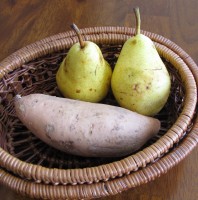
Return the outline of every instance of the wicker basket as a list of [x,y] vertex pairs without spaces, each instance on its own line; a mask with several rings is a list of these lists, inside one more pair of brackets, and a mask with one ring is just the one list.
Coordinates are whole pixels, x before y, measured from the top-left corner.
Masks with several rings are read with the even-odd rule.
[[[197,85],[198,81],[197,66],[186,52],[169,40],[161,36],[148,32],[142,32],[155,42],[157,49],[168,69],[171,76],[172,85],[171,94],[164,108],[156,117],[161,121],[162,127],[158,135],[150,140],[138,151],[125,157],[117,158],[86,158],[69,155],[54,149],[45,144],[37,138],[28,130],[23,125],[16,116],[13,106],[13,97],[17,94],[24,95],[37,92],[52,95],[60,96],[55,80],[55,75],[60,63],[67,53],[72,44],[78,41],[74,32],[70,31],[53,36],[42,40],[23,48],[11,55],[0,63],[0,147],[0,182],[20,193],[34,198],[57,199],[87,199],[117,194],[117,193],[142,184],[152,180],[164,173],[177,164],[186,156],[188,155],[198,142],[198,122],[196,113],[197,95]],[[98,27],[96,28],[87,28],[81,30],[85,39],[93,41],[100,45],[104,56],[109,62],[113,68],[117,59],[122,46],[125,41],[134,34],[134,29],[123,27]],[[117,104],[110,90],[107,97],[101,103],[116,105]]]

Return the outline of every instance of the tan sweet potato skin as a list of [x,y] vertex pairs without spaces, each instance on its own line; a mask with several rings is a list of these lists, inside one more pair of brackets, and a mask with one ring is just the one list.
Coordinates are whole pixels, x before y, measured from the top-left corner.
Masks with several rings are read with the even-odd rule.
[[32,94],[20,98],[16,98],[15,105],[16,114],[26,127],[39,138],[48,144],[60,150],[76,155],[94,157],[113,157],[127,155],[139,149],[145,142],[156,134],[157,134],[160,128],[160,124],[159,120],[141,115],[131,111],[119,107],[101,104],[80,101],[40,94]]

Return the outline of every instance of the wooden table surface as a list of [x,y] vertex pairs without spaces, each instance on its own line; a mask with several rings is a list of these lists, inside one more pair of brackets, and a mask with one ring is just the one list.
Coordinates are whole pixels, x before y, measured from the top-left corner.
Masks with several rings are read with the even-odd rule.
[[[198,63],[198,0],[118,0],[37,0],[0,0],[0,61],[4,58],[19,49],[29,44],[41,39],[70,29],[70,23],[75,22],[80,28],[98,26],[128,26],[130,27],[135,25],[135,20],[133,12],[133,7],[138,6],[140,7],[142,22],[142,29],[159,34],[173,41],[189,53],[196,63]],[[194,200],[198,199],[198,194],[197,190],[198,186],[198,146],[191,154],[175,167],[167,173],[154,181],[111,197],[100,198],[103,200],[119,200],[123,199],[138,200]],[[0,185],[0,199],[10,200],[19,199],[17,200],[27,199]]]

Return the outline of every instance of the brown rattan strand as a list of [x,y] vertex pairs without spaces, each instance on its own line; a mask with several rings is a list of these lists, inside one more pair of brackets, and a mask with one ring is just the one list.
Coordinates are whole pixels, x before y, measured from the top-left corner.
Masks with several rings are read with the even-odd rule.
[[[188,81],[192,79],[189,86],[186,88],[186,92],[191,93],[193,89],[194,91],[193,95],[186,100],[189,104],[184,110],[177,122],[169,132],[157,142],[151,146],[146,148],[143,152],[138,152],[133,158],[133,155],[128,157],[123,160],[94,168],[89,168],[77,170],[54,170],[25,163],[13,157],[2,150],[1,151],[2,165],[6,168],[20,174],[25,177],[32,178],[38,181],[43,180],[46,182],[52,182],[56,184],[57,182],[52,179],[55,172],[60,175],[59,181],[63,184],[71,183],[71,184],[96,182],[100,180],[105,180],[126,174],[143,166],[161,156],[171,148],[174,142],[178,142],[179,138],[183,136],[183,134],[186,130],[187,126],[193,115],[196,102],[196,87],[191,74],[183,61],[176,55],[174,63],[181,71],[181,76],[183,77],[187,74],[186,78],[183,78],[184,84],[188,85]],[[66,43],[61,42],[59,36],[54,36],[44,40],[40,43],[34,44],[34,54],[30,51],[32,47],[31,45],[14,54],[3,62],[1,66],[3,66],[2,75],[6,72],[11,71],[26,62],[39,56],[68,47],[77,39],[64,39]],[[85,29],[86,37],[99,43],[122,43],[133,33],[133,29],[119,28],[111,28],[104,27],[100,28],[96,28],[96,33],[91,29],[88,35],[89,29]],[[156,36],[157,40],[162,40],[166,47],[166,40],[162,37]],[[74,33],[70,32],[63,36],[65,37],[70,37]],[[148,35],[152,36],[155,42],[155,37],[149,32]],[[63,176],[68,180],[61,180]],[[91,35],[92,32],[98,36]],[[78,174],[82,174],[80,178]],[[50,42],[50,49],[48,46]],[[160,44],[158,48],[160,51]],[[170,44],[169,40],[167,44]],[[39,51],[37,48],[39,45]]]
[[197,126],[198,119],[195,124],[190,134],[186,136],[179,146],[170,151],[168,154],[156,162],[149,165],[137,171],[125,176],[105,182],[101,182],[88,185],[89,184],[70,186],[57,186],[41,184],[36,183],[18,178],[0,169],[0,183],[4,184],[13,190],[21,194],[26,195],[33,198],[54,199],[88,199],[102,197],[110,195],[114,195],[130,188],[135,187],[153,180],[158,177],[165,173],[170,169],[176,165],[189,154],[192,150],[198,143],[198,124]]

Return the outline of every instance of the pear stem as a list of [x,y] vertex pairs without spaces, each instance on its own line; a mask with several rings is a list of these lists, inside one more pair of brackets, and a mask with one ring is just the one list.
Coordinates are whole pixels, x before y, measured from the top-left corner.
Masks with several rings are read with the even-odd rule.
[[136,19],[136,30],[135,28],[136,31],[135,35],[140,34],[140,29],[141,23],[140,14],[139,7],[135,7],[137,8],[134,8],[134,11]]
[[78,38],[80,45],[81,48],[84,48],[85,46],[85,42],[82,37],[82,36],[78,27],[73,23],[71,26],[71,27],[75,32]]

